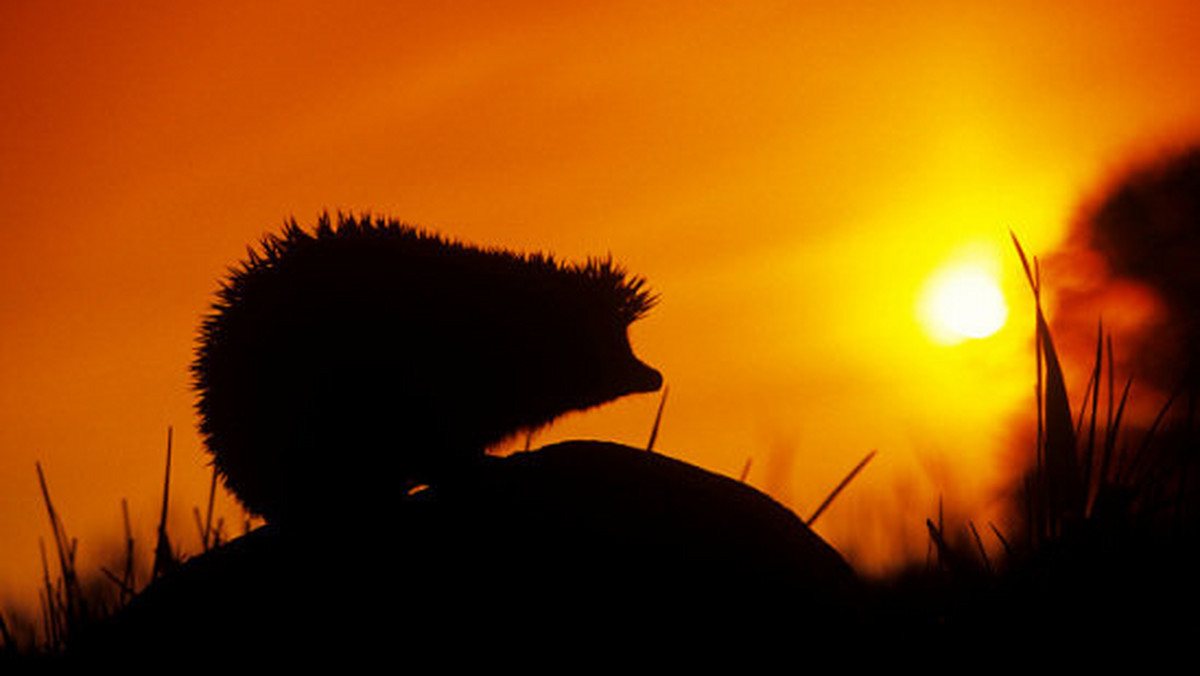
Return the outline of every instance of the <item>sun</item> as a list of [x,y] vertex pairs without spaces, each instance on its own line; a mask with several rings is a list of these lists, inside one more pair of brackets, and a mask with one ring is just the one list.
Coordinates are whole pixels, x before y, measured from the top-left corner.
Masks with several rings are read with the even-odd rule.
[[925,285],[918,307],[918,315],[926,331],[932,339],[943,344],[956,344],[968,340],[985,338],[994,334],[1004,326],[1008,316],[1008,306],[996,278],[983,266],[971,264],[959,264],[945,267],[933,274]]

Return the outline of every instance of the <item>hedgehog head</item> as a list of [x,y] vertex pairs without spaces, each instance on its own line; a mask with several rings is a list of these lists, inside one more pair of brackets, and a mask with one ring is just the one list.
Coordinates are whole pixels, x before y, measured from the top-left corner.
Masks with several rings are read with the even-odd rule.
[[391,220],[338,216],[335,224],[326,214],[311,233],[290,222],[280,234],[267,236],[227,278],[204,322],[192,367],[202,436],[225,483],[249,509],[275,522],[307,518],[331,505],[394,498],[407,484],[437,482],[482,456],[486,448],[518,432],[543,426],[566,412],[590,408],[630,393],[658,390],[662,376],[632,355],[626,329],[655,303],[642,278],[630,277],[609,259],[564,265],[547,256],[478,248],[446,240]]

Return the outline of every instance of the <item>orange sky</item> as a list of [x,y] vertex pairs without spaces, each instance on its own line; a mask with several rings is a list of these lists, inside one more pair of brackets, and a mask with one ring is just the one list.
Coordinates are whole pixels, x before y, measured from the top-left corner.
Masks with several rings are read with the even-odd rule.
[[[823,518],[819,530],[865,570],[880,570],[907,550],[924,555],[923,520],[935,513],[938,494],[966,514],[988,514],[1009,454],[1005,442],[1032,392],[1029,305],[1006,229],[1015,228],[1033,253],[1051,250],[1078,200],[1126,158],[1200,136],[1200,17],[1190,2],[912,3],[703,3],[458,3],[453,10],[396,1],[260,3],[49,3],[9,0],[0,5],[0,596],[27,600],[40,575],[37,538],[49,536],[33,466],[40,460],[85,567],[100,560],[120,535],[120,498],[127,497],[148,553],[168,424],[177,428],[173,528],[189,551],[196,547],[189,509],[203,504],[208,472],[194,427],[187,371],[195,328],[219,277],[251,241],[291,216],[310,223],[322,209],[373,210],[482,244],[550,250],[570,259],[607,252],[649,279],[663,301],[632,333],[637,353],[664,373],[671,389],[658,449],[730,475],[754,458],[749,480],[805,516],[870,448],[881,454]],[[996,259],[1015,315],[998,336],[949,348],[929,341],[914,318],[914,303],[925,277],[966,246]],[[643,395],[564,421],[538,440],[587,435],[643,444],[657,400]]]

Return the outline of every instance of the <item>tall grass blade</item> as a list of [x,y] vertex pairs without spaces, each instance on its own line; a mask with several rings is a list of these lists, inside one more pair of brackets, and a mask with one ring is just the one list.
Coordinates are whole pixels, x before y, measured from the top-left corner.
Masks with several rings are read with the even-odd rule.
[[1075,425],[1075,434],[1077,439],[1082,438],[1084,425],[1088,417],[1088,410],[1093,401],[1092,395],[1093,387],[1096,381],[1094,371],[1089,373],[1089,377],[1084,389],[1084,398],[1081,404]]
[[12,639],[9,629],[2,613],[0,613],[0,640],[3,640],[5,652],[15,653],[16,649],[16,646]]
[[1004,536],[994,523],[990,522],[988,524],[993,533],[1003,546],[1007,557],[1011,559],[1013,551],[1008,540]]
[[745,462],[742,469],[738,480],[742,483],[746,483],[752,464],[753,457],[748,457]]
[[1045,373],[1045,363],[1043,333],[1040,329],[1042,316],[1040,300],[1040,269],[1035,258],[1035,275],[1033,283],[1033,291],[1035,299],[1035,323],[1038,328],[1035,332],[1037,424],[1037,434],[1034,497],[1036,528],[1031,529],[1039,540],[1047,538],[1050,531],[1049,502],[1046,476]]
[[42,631],[46,638],[45,648],[52,650],[55,646],[51,617],[45,590],[39,588],[38,593],[38,597],[41,614],[42,624]]
[[[1107,337],[1108,380],[1108,398],[1106,430],[1106,452],[1107,450],[1107,441],[1114,427],[1115,416],[1114,415],[1114,383],[1115,373],[1112,336],[1111,332]],[[1105,475],[1101,474],[1100,480],[1103,481]]]
[[1031,547],[1039,540],[1044,539],[1049,531],[1048,504],[1049,500],[1046,476],[1046,425],[1044,349],[1043,338],[1045,334],[1042,329],[1044,321],[1040,300],[1040,272],[1036,259],[1032,268],[1015,232],[1010,230],[1010,235],[1019,257],[1035,300],[1035,348],[1036,370],[1035,396],[1036,400],[1036,442],[1035,463],[1032,481],[1026,481],[1027,506],[1029,527],[1027,532]]
[[207,552],[210,548],[211,543],[212,523],[218,475],[216,466],[214,463],[207,504],[203,542],[204,551]]
[[1094,367],[1092,372],[1090,425],[1087,443],[1084,450],[1083,465],[1083,497],[1084,503],[1081,507],[1084,512],[1092,490],[1092,476],[1095,451],[1098,411],[1104,356],[1103,347],[1103,325],[1101,320],[1098,326]]
[[1104,451],[1098,478],[1099,483],[1102,487],[1110,481],[1109,473],[1115,453],[1117,435],[1120,427],[1132,383],[1132,377],[1129,377],[1125,385],[1116,412],[1113,416],[1106,435]]
[[122,497],[122,512],[125,536],[125,566],[123,578],[123,588],[130,590],[130,595],[121,598],[122,607],[131,600],[136,586],[134,558],[134,542],[130,522],[127,500]]
[[650,437],[646,448],[647,452],[652,452],[658,435],[663,413],[669,390],[669,386],[664,386],[663,393],[660,399]]
[[1124,468],[1118,475],[1117,482],[1123,482],[1132,479],[1141,465],[1144,459],[1150,452],[1152,442],[1161,424],[1179,396],[1183,392],[1185,385],[1181,384],[1169,397],[1160,409],[1138,448]]
[[39,537],[39,548],[43,572],[44,590],[39,592],[39,598],[42,603],[42,612],[45,635],[51,647],[58,648],[58,614],[55,601],[54,587],[51,581],[45,547],[44,539]]
[[1082,490],[1079,481],[1080,474],[1076,457],[1076,442],[1064,376],[1044,315],[1039,314],[1039,331],[1041,331],[1046,373],[1045,386],[1045,447],[1046,479],[1049,496],[1049,507],[1052,524],[1080,514]]
[[166,458],[166,466],[164,478],[162,503],[157,533],[157,540],[151,580],[156,580],[171,567],[173,557],[167,532],[167,522],[169,495],[170,471],[172,452],[172,428],[168,426]]
[[816,520],[842,491],[861,471],[873,458],[876,454],[878,450],[872,450],[851,470],[824,500],[820,505],[806,521],[806,525],[811,527]]
[[61,571],[65,577],[69,569],[65,531],[54,508],[40,462],[36,462],[35,465],[42,494],[49,517],[54,538]]
[[1010,230],[1010,235],[1021,261],[1027,278],[1036,296],[1039,289],[1039,284],[1032,271],[1026,255],[1014,231]]
[[194,523],[197,529],[197,534],[201,542],[202,551],[207,551],[206,534],[204,523],[198,506],[193,506],[192,511]]
[[[86,605],[79,588],[75,567],[75,553],[77,542],[68,540],[64,526],[53,505],[40,463],[35,463],[40,486],[52,527],[61,573],[61,593],[57,597],[60,601],[61,616],[56,618],[60,623],[60,631],[57,635],[59,640],[69,633],[86,614]],[[49,575],[47,570],[46,581],[49,586]],[[45,567],[44,545],[43,547],[43,564]],[[55,598],[52,593],[51,600]],[[55,607],[52,602],[51,609]]]
[[982,559],[985,568],[989,574],[992,572],[992,567],[987,553],[977,529],[972,521],[968,520],[968,525],[976,544],[978,550]]
[[1044,461],[1044,473],[1043,477],[1047,523],[1052,535],[1064,520],[1081,515],[1087,493],[1081,484],[1076,454],[1077,448],[1076,437],[1063,373],[1040,300],[1040,273],[1036,258],[1032,269],[1015,233],[1010,232],[1035,297],[1039,367],[1039,439],[1045,439],[1039,446],[1039,470]]
[[926,519],[926,526],[938,557],[938,568],[942,569],[943,563],[949,560],[949,548],[943,537],[941,529],[936,526],[930,519]]

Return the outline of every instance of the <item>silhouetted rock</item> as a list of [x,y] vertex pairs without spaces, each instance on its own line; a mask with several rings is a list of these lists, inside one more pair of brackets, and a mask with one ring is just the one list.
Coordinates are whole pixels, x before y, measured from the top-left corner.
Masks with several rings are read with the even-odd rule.
[[423,587],[432,606],[456,606],[488,599],[484,606],[498,608],[494,620],[515,616],[551,632],[557,617],[572,617],[574,626],[584,626],[602,610],[626,610],[640,623],[652,618],[673,622],[699,620],[714,626],[747,621],[748,615],[734,610],[754,611],[771,622],[801,626],[840,625],[850,620],[855,577],[843,558],[790,511],[753,487],[665,456],[615,444],[596,441],[571,441],[489,463],[483,471],[449,484],[412,506],[420,516],[414,525],[414,569],[448,584],[441,588]]
[[714,635],[738,636],[752,629],[778,635],[843,637],[858,626],[859,584],[842,558],[786,508],[750,486],[665,456],[605,442],[572,441],[487,462],[470,475],[406,499],[391,520],[366,529],[319,533],[267,526],[192,561],[148,589],[125,612],[88,639],[84,659],[142,660],[179,659],[250,660],[244,663],[367,664],[388,653],[421,656],[462,647],[518,645],[532,636],[549,651],[567,646],[622,652],[661,632],[692,628]]

